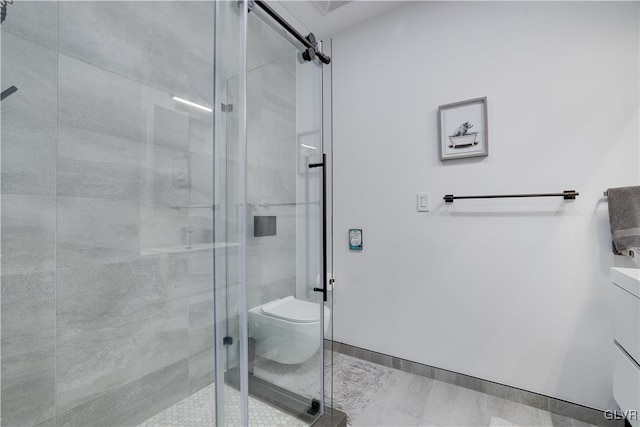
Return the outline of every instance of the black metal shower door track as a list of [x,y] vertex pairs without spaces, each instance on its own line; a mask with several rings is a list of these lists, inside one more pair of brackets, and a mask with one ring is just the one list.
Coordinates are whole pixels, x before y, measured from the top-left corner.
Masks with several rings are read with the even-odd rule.
[[303,53],[303,58],[308,61],[314,60],[316,56],[323,64],[329,64],[331,60],[329,56],[321,52],[318,48],[317,42],[314,34],[310,33],[306,36],[304,36],[297,31],[294,27],[274,10],[263,0],[251,0],[247,2],[249,11],[253,10],[254,4],[258,6],[263,10],[288,32],[306,47],[306,49]]

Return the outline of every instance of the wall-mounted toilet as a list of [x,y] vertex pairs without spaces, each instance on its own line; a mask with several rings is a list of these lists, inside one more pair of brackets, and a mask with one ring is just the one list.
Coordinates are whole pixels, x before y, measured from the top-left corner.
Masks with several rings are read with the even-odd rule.
[[[296,364],[304,362],[312,356],[319,350],[322,340],[320,336],[320,306],[316,303],[299,300],[292,296],[289,296],[260,305],[249,310],[249,335],[255,339],[256,345],[256,355],[284,364]],[[328,330],[330,315],[329,307],[324,306],[323,314],[324,332]]]

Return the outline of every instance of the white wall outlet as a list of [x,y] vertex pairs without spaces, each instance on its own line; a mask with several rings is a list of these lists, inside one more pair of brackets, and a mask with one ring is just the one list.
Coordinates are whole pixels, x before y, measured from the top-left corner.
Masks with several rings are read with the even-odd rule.
[[428,212],[430,209],[430,198],[429,193],[417,193],[417,211],[420,212]]

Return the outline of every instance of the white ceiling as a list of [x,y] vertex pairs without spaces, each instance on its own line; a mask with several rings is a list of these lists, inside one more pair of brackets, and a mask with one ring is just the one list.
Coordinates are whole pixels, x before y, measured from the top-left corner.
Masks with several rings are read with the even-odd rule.
[[310,31],[314,33],[317,39],[327,39],[349,27],[365,21],[403,5],[409,3],[409,1],[392,0],[355,0],[337,8],[325,15],[318,6],[313,1],[307,0],[280,0],[279,3],[283,6],[293,15]]

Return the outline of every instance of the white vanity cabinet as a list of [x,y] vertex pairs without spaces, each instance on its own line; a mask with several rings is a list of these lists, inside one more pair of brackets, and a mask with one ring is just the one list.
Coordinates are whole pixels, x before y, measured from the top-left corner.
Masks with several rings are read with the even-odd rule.
[[[623,411],[635,411],[640,414],[640,269],[624,268],[611,268],[611,278],[613,285],[614,338],[613,373],[613,392],[614,398]],[[634,427],[640,427],[640,421],[637,416],[631,416],[629,420]]]

